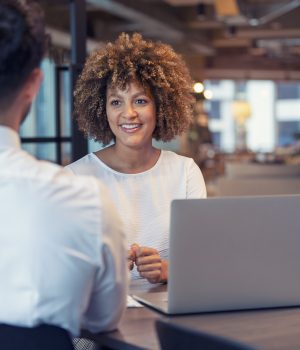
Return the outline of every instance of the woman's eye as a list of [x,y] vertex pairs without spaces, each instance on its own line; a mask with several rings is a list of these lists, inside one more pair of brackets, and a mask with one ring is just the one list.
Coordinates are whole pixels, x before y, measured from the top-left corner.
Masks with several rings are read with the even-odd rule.
[[113,106],[117,106],[120,105],[120,101],[118,100],[113,100],[109,103]]
[[146,104],[147,102],[147,100],[145,99],[137,99],[136,102],[136,104]]

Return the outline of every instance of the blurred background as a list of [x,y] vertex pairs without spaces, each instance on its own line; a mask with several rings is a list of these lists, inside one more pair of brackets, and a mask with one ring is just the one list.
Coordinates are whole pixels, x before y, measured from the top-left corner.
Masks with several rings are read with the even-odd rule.
[[28,118],[21,128],[23,147],[39,158],[48,160],[65,165],[103,146],[84,139],[72,120],[72,91],[87,54],[95,49],[116,38],[122,32],[140,32],[144,37],[169,43],[186,60],[195,84],[191,89],[196,97],[193,124],[185,135],[167,144],[156,143],[159,147],[192,157],[200,167],[207,183],[209,196],[300,193],[300,0],[85,0],[41,0],[46,16],[47,30],[51,44],[48,55],[43,62],[44,82]]

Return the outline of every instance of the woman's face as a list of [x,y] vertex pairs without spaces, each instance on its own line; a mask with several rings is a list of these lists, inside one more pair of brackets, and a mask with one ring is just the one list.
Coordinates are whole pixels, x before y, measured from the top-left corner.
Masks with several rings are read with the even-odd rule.
[[156,123],[156,111],[155,102],[150,90],[145,90],[141,84],[135,81],[128,84],[124,90],[108,86],[107,90],[106,107],[108,122],[116,140],[116,144],[136,149],[145,147],[152,146],[152,136]]

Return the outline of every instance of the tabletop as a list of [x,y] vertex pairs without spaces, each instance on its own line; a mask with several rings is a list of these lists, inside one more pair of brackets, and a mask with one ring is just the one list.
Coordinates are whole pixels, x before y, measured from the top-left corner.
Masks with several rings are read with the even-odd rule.
[[[87,334],[84,335],[94,340],[100,345],[115,349],[126,350],[159,349],[158,339],[155,330],[155,320],[161,317],[167,318],[170,322],[186,326],[195,330],[200,330],[208,333],[225,337],[244,343],[258,349],[265,350],[293,350],[300,349],[300,307],[281,308],[239,311],[226,312],[204,313],[192,315],[172,316],[164,316],[147,308],[128,308],[125,313],[118,330],[113,332],[95,335]],[[166,290],[166,285],[161,285],[153,286],[147,282],[139,281],[134,281],[131,285],[130,292],[132,293],[148,291],[154,293],[159,291]]]

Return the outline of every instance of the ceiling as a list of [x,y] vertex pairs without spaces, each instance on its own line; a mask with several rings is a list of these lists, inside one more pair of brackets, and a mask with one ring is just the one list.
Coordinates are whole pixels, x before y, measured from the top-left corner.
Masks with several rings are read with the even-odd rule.
[[[179,52],[183,55],[191,70],[194,79],[201,80],[207,78],[215,79],[224,78],[249,79],[300,80],[300,0],[87,0],[87,8],[89,47],[91,49],[117,37],[120,32],[141,32],[145,37],[169,43]],[[67,45],[69,28],[68,11],[67,1],[52,0],[44,1],[48,29],[54,35],[53,42],[62,46]]]

